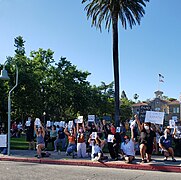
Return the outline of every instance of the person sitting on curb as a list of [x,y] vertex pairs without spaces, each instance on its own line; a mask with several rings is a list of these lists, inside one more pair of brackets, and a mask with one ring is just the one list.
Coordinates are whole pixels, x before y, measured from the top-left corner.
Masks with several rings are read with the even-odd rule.
[[172,161],[175,162],[176,160],[174,157],[174,152],[172,146],[172,135],[169,133],[171,133],[169,128],[166,128],[164,132],[164,135],[160,137],[159,141],[159,145],[160,147],[164,152],[164,157],[165,155],[164,161],[168,161],[167,160],[170,155],[172,157]]
[[[135,115],[135,119],[137,124],[138,124],[138,128],[140,132],[140,152],[142,160],[141,163],[151,162],[152,160],[151,158],[153,150],[153,144],[154,144],[156,148],[156,135],[154,131],[152,130],[151,129],[151,124],[150,122],[146,122],[142,124],[140,122],[138,118],[138,115]],[[146,159],[145,157],[146,154]]]
[[131,129],[131,138],[128,137],[130,136],[125,135],[124,138],[124,142],[121,143],[121,153],[123,157],[123,158],[125,161],[125,163],[132,163],[132,162],[135,158],[135,150],[134,146],[135,148],[135,142],[134,137],[133,126]]
[[71,129],[69,130],[71,131],[68,131],[68,127],[67,127],[64,129],[64,133],[67,135],[69,144],[68,145],[66,152],[67,157],[69,154],[70,156],[72,152],[72,156],[74,159],[75,154],[74,153],[76,149],[76,140],[75,142],[76,138],[76,131],[75,127]]
[[37,138],[37,147],[36,145],[37,152],[37,156],[38,154],[37,158],[41,158],[42,149],[46,148],[45,147],[44,136],[45,138],[45,132],[44,128],[41,123],[40,121],[40,128],[39,126],[37,131],[36,125],[34,122],[34,130],[36,134]]
[[92,148],[91,157],[92,161],[100,161],[108,159],[108,157],[103,155],[103,150],[102,152],[101,145],[102,141],[99,137],[98,135],[95,139],[92,139],[92,134],[91,134],[88,140],[89,143]]

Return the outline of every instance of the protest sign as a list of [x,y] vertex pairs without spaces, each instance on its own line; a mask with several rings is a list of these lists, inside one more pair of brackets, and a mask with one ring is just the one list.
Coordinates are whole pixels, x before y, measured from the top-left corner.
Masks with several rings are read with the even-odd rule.
[[169,127],[171,128],[175,128],[175,122],[172,118],[170,121],[169,119]]
[[47,121],[47,125],[45,126],[50,127],[51,127],[51,122],[49,121]]
[[28,127],[29,127],[31,122],[29,121],[30,120],[26,121],[25,125]]
[[71,128],[73,127],[73,121],[69,121],[68,123],[68,127]]
[[0,147],[7,147],[7,135],[5,134],[1,134],[0,137]]
[[40,119],[38,118],[35,119],[35,124],[36,126],[40,126],[41,124]]
[[149,122],[155,124],[163,124],[164,116],[164,112],[149,111],[146,111],[146,113],[145,122]]
[[116,127],[116,133],[120,133],[121,129],[120,127]]
[[151,106],[145,105],[141,105],[139,111],[139,118],[141,123],[145,122],[146,111],[150,111],[151,110]]
[[88,115],[88,122],[95,122],[95,115]]
[[113,144],[114,136],[115,135],[109,134],[108,135],[107,141],[110,142],[112,142]]
[[82,123],[83,121],[83,116],[78,116],[77,121],[76,119],[76,123]]
[[97,132],[92,132],[91,140],[92,139],[96,139],[97,137]]

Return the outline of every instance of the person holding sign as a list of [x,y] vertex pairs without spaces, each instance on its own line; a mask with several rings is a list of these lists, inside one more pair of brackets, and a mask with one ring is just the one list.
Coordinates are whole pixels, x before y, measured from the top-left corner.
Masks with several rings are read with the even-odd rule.
[[77,157],[81,158],[80,157],[86,158],[85,157],[87,156],[86,151],[85,135],[85,129],[84,122],[82,122],[82,126],[80,126],[80,125],[77,121],[76,127],[77,125]]
[[36,145],[37,151],[37,156],[38,154],[37,158],[41,158],[41,155],[42,149],[46,148],[45,147],[45,141],[44,143],[45,132],[44,128],[41,123],[39,120],[39,124],[40,128],[39,126],[37,131],[36,125],[36,121],[34,124],[34,130],[36,134],[37,138],[37,147]]
[[91,155],[92,162],[93,161],[99,161],[103,159],[103,153],[101,147],[101,140],[98,136],[94,137],[93,138],[93,134],[91,134],[88,140],[88,142],[92,148]]
[[[151,129],[151,123],[147,122],[146,122],[142,124],[141,125],[139,118],[138,120],[138,115],[135,115],[135,119],[137,124],[138,124],[138,128],[140,132],[140,140],[139,138],[140,146],[140,152],[142,160],[141,163],[151,162],[151,158],[153,150],[153,143],[156,148],[156,135],[154,131],[152,130]],[[146,154],[146,159],[145,157]]]
[[124,159],[126,163],[132,163],[133,159],[134,161],[135,155],[135,148],[134,150],[135,145],[134,134],[133,127],[131,127],[131,138],[128,137],[130,136],[125,135],[124,138],[124,142],[121,143],[121,154],[122,154]]
[[67,156],[72,154],[72,155],[74,159],[74,153],[76,149],[76,140],[75,142],[76,138],[76,131],[75,127],[74,127],[68,131],[68,127],[67,126],[64,130],[64,133],[67,135],[69,144],[68,145],[66,152],[66,154]]

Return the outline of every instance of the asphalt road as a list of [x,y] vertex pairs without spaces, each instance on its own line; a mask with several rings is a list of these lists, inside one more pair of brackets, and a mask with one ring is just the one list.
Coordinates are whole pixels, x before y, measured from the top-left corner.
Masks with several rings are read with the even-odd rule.
[[102,168],[90,167],[70,166],[54,165],[26,163],[20,162],[5,162],[1,161],[0,164],[0,180],[119,180],[163,180],[171,180],[169,179],[180,180],[181,178],[181,174],[179,173],[162,172],[152,171],[129,170],[122,169]]

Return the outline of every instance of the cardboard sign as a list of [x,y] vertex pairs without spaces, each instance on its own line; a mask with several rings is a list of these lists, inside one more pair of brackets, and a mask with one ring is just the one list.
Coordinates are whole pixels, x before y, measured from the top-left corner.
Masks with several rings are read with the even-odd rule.
[[88,122],[95,122],[95,115],[88,115]]
[[170,128],[175,128],[175,120],[171,119],[173,120],[169,120],[169,124]]
[[46,126],[49,127],[51,127],[51,121],[47,121],[47,122]]
[[68,127],[71,128],[73,127],[73,121],[69,121],[68,123]]
[[116,133],[120,133],[121,129],[120,127],[116,127]]
[[164,116],[164,112],[149,111],[146,111],[145,123],[146,122],[148,122],[156,124],[163,124]]
[[0,134],[0,147],[7,147],[7,135],[6,134],[2,134],[1,136]]
[[78,116],[77,121],[76,119],[76,123],[82,123],[83,121],[83,116]]
[[41,124],[40,119],[38,118],[35,119],[35,124],[36,126],[40,126]]
[[92,139],[96,139],[97,137],[97,132],[92,132],[91,140]]
[[114,137],[114,135],[110,134],[108,134],[108,136],[107,141],[113,143]]
[[25,125],[28,127],[29,127],[31,122],[29,121],[30,120],[26,121]]

